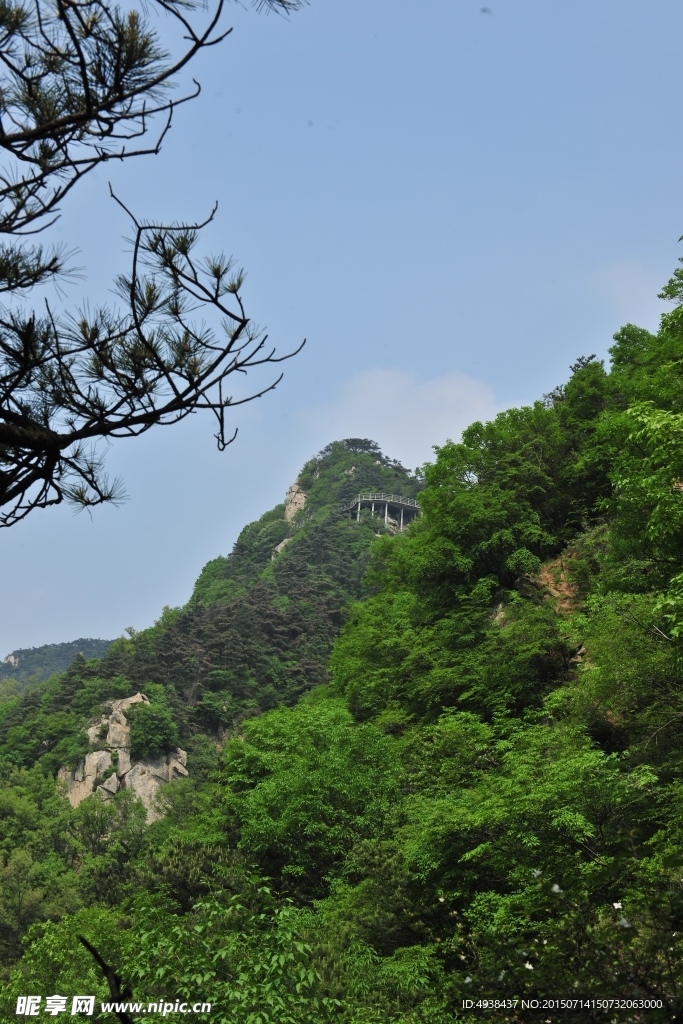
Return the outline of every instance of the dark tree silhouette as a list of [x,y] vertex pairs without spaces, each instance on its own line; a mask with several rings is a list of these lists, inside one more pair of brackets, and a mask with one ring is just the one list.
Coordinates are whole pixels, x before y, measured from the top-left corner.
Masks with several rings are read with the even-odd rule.
[[[107,0],[34,0],[32,4],[0,0],[0,146],[6,153],[0,176],[0,246],[0,292],[7,298],[0,310],[0,526],[13,525],[34,509],[68,500],[83,508],[122,497],[121,485],[109,482],[95,444],[100,439],[136,436],[157,424],[171,424],[202,408],[215,413],[219,448],[226,447],[225,410],[272,389],[277,381],[236,403],[224,388],[227,376],[279,360],[246,315],[240,293],[243,276],[227,258],[195,255],[201,225],[152,225],[131,216],[134,228],[132,273],[116,282],[123,309],[100,309],[56,316],[47,303],[40,313],[21,304],[33,286],[68,275],[66,251],[28,242],[23,239],[52,225],[62,199],[85,174],[103,162],[158,152],[176,107],[199,94],[199,85],[175,101],[168,97],[180,71],[203,49],[221,42],[231,30],[219,31],[223,0],[198,29],[191,20],[202,0],[152,0],[181,27],[186,50],[175,60],[166,53],[140,10],[123,11]],[[289,12],[301,6],[302,0],[254,0],[255,7]],[[160,125],[151,142],[145,145],[153,124]]]
[[93,947],[87,939],[79,935],[78,939],[92,956],[100,968],[104,977],[107,981],[112,999],[122,1008],[113,1012],[122,1024],[133,1024],[133,1020],[125,1011],[122,1005],[124,1000],[130,997],[132,990],[127,986],[122,989],[122,980],[115,972],[113,968],[105,962],[95,947]]

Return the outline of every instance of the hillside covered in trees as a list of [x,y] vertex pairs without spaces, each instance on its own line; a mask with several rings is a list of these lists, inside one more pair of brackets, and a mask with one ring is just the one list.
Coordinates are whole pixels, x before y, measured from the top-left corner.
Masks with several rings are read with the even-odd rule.
[[[567,382],[529,407],[509,410],[438,449],[422,475],[409,473],[366,441],[335,442],[305,465],[297,484],[306,498],[287,519],[283,504],[243,530],[232,553],[206,565],[185,608],[164,611],[156,626],[115,642],[100,661],[78,658],[65,672],[0,702],[0,796],[2,1019],[14,1019],[17,995],[89,992],[107,1000],[107,988],[76,936],[85,934],[130,986],[133,1000],[208,1000],[218,1024],[449,1024],[456,1021],[672,1021],[683,1014],[683,817],[681,812],[683,733],[683,308],[675,306],[656,335],[630,325],[615,335],[609,367],[592,357],[578,359]],[[154,742],[187,748],[189,776],[161,789],[163,818],[150,824],[125,788],[105,805],[96,794],[72,809],[54,780],[59,767],[76,765],[89,748],[85,728],[105,703],[142,691],[159,727]],[[358,522],[339,509],[363,489],[418,496],[423,515],[402,534],[364,510]],[[521,1000],[566,1000],[562,1008],[528,1009]],[[665,291],[676,302],[682,290],[676,274]]]
[[68,643],[48,644],[36,648],[18,649],[11,652],[0,664],[0,681],[15,681],[17,692],[22,684],[30,679],[43,680],[56,673],[64,672],[79,653],[87,660],[94,658],[100,658],[106,653],[112,641],[88,638],[82,638]]

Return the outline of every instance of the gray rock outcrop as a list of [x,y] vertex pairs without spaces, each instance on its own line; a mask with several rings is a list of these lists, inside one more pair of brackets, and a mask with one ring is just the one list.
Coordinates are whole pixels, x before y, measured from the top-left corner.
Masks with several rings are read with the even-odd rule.
[[293,537],[285,537],[279,544],[274,547],[271,557],[271,560],[275,560],[277,556],[284,548],[290,541]]
[[146,809],[148,823],[161,818],[156,799],[159,788],[165,783],[188,776],[186,752],[179,748],[160,758],[144,758],[133,762],[130,753],[130,726],[125,715],[131,705],[140,702],[149,703],[148,698],[140,693],[131,697],[110,702],[111,713],[103,715],[86,730],[91,745],[101,744],[100,748],[90,752],[76,769],[61,768],[57,776],[66,784],[68,800],[75,807],[96,791],[102,800],[108,801],[122,788],[131,790],[139,797]]
[[114,748],[128,748],[130,745],[130,728],[123,713],[117,710],[113,712],[109,719],[109,725],[106,740],[107,745]]
[[299,484],[296,482],[289,487],[287,495],[285,499],[285,508],[284,517],[287,521],[294,519],[298,512],[304,508],[307,496]]

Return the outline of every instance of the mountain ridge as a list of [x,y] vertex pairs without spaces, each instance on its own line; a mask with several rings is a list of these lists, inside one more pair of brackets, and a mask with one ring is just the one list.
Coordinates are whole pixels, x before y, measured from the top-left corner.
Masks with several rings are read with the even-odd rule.
[[[36,679],[27,689],[0,704],[0,757],[27,766],[41,760],[50,771],[77,772],[90,747],[83,725],[97,717],[103,702],[128,698],[139,691],[149,694],[162,714],[173,716],[188,752],[190,771],[201,773],[216,760],[210,744],[227,736],[243,721],[276,706],[294,704],[306,691],[329,681],[327,662],[332,644],[344,622],[348,603],[361,597],[371,546],[379,537],[393,535],[396,527],[364,509],[357,520],[339,511],[360,490],[404,491],[411,498],[419,492],[423,479],[384,455],[372,440],[355,438],[331,443],[305,465],[283,502],[243,528],[229,556],[219,556],[203,566],[186,606],[164,610],[156,625],[109,643],[98,659],[77,653],[62,677]],[[74,649],[76,645],[56,645],[61,650]]]
[[46,679],[52,674],[65,671],[78,654],[82,654],[86,659],[102,657],[114,641],[98,638],[80,638],[74,641],[51,644],[46,644],[24,649],[15,649],[0,662],[0,680],[12,679],[22,683],[29,678]]

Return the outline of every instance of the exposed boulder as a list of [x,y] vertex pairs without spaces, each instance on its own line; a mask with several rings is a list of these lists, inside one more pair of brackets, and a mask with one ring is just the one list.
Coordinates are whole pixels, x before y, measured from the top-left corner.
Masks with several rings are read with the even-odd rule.
[[149,699],[142,693],[138,692],[138,693],[130,697],[117,700],[111,702],[112,712],[118,712],[125,713],[131,705],[142,702],[143,703],[149,704]]
[[172,757],[169,757],[168,770],[168,781],[172,781],[175,779],[183,777],[187,777],[189,773],[186,767],[176,759]]
[[119,790],[119,781],[116,774],[111,774],[97,789],[97,791],[103,799],[107,800]]
[[169,780],[169,766],[166,757],[157,759],[144,759],[135,763],[125,777],[125,787],[134,791],[147,810],[147,821],[151,822],[159,819],[162,815],[157,811],[155,799],[160,786]]
[[294,519],[298,512],[304,508],[307,496],[299,484],[296,482],[289,487],[285,501],[285,506],[284,519],[289,520]]
[[113,748],[128,748],[130,745],[130,727],[125,716],[122,711],[114,710],[109,719],[109,725],[106,740],[107,745]]
[[131,768],[131,761],[129,749],[122,748],[118,748],[116,752],[118,755],[117,774],[120,776],[125,775]]
[[279,544],[274,547],[271,557],[271,560],[275,560],[277,556],[284,548],[289,542],[293,538],[289,537],[285,537]]
[[144,694],[139,693],[131,697],[113,701],[108,706],[112,711],[89,726],[87,732],[91,745],[101,745],[99,749],[90,752],[75,770],[61,768],[57,776],[66,784],[68,800],[74,807],[96,791],[102,800],[108,801],[122,788],[130,789],[139,797],[146,809],[148,823],[161,817],[156,805],[156,796],[160,787],[168,782],[188,776],[186,751],[178,748],[159,758],[145,758],[132,762],[130,752],[130,726],[125,715],[131,705],[142,702],[150,703]]
[[88,754],[85,759],[84,766],[84,773],[85,777],[96,777],[104,773],[112,764],[112,759],[111,752],[107,750],[99,750]]
[[106,732],[108,728],[108,719],[103,715],[99,722],[92,725],[86,730],[90,744],[93,745],[100,741],[102,732],[106,737]]
[[100,750],[88,754],[83,762],[74,770],[63,768],[58,772],[58,777],[67,784],[67,793],[70,803],[75,807],[84,799],[89,796],[95,791],[97,779],[112,765],[112,756],[108,750]]

